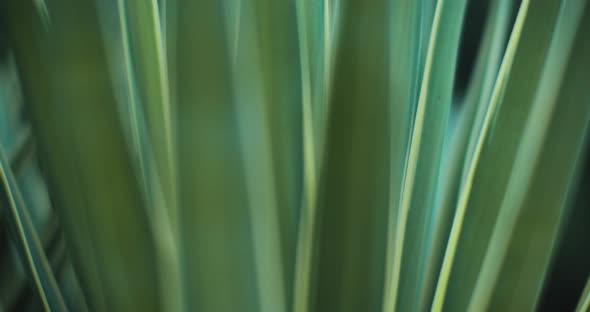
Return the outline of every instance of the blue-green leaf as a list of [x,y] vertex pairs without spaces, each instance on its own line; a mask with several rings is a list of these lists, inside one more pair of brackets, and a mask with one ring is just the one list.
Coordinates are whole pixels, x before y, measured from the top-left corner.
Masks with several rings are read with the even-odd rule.
[[35,228],[30,218],[19,188],[11,169],[2,146],[0,144],[0,177],[2,181],[2,186],[9,203],[8,211],[9,223],[16,234],[16,239],[19,250],[23,255],[23,259],[27,266],[38,292],[44,307],[48,311],[67,311],[62,295],[57,285],[54,275],[50,266]]

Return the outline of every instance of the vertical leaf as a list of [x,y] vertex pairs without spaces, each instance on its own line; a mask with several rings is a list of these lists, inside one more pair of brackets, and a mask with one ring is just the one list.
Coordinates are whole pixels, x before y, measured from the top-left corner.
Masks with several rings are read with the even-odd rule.
[[431,238],[430,225],[435,203],[442,151],[451,103],[454,75],[462,23],[466,4],[465,0],[442,0],[437,2],[420,89],[420,93],[413,122],[400,200],[400,206],[397,218],[394,248],[393,279],[392,295],[398,307],[401,311],[416,309],[422,293],[426,291],[424,283],[424,273],[427,269],[428,242]]
[[390,10],[387,1],[374,1],[369,3],[355,0],[339,1],[340,8],[338,19],[338,38],[335,43],[333,78],[329,99],[329,113],[323,153],[315,153],[319,155],[318,196],[316,209],[317,238],[317,261],[311,271],[315,274],[316,282],[312,291],[309,309],[313,311],[372,311],[380,309],[383,301],[382,289],[384,281],[389,171],[383,169],[389,167],[389,87],[389,57],[388,35]]
[[[249,23],[256,24],[257,40],[249,44],[245,36],[240,38],[241,46],[258,43],[259,55],[259,70],[260,78],[258,82],[261,86],[263,115],[270,146],[269,155],[271,168],[273,175],[270,180],[274,185],[268,188],[270,192],[274,189],[276,200],[274,208],[278,216],[282,263],[284,275],[285,301],[288,307],[292,306],[297,231],[301,216],[303,180],[302,168],[303,164],[302,144],[304,139],[302,135],[301,74],[298,54],[296,1],[248,0],[243,3],[251,2],[253,13]],[[244,79],[253,78],[244,69]]]
[[583,1],[570,1],[561,4],[559,17],[548,53],[540,81],[517,153],[507,187],[471,302],[473,309],[477,310],[488,302],[491,310],[520,311],[533,309],[538,298],[560,226],[565,204],[575,183],[576,171],[580,168],[584,144],[590,119],[590,93],[584,82],[590,79],[587,69],[590,64],[590,43],[585,38],[590,26],[589,19],[590,7]]
[[[211,311],[259,311],[261,307],[254,251],[251,209],[260,209],[260,207],[250,207],[248,183],[252,179],[245,174],[252,168],[245,168],[245,159],[251,156],[245,154],[242,146],[238,112],[246,107],[238,102],[238,94],[234,93],[230,50],[227,42],[223,6],[216,0],[193,1],[185,0],[176,2],[178,25],[176,55],[171,57],[176,59],[176,92],[178,153],[179,179],[179,220],[186,306],[194,310]],[[264,194],[251,194],[255,196],[264,196]]]
[[444,305],[445,309],[456,310],[466,309],[474,288],[485,253],[507,185],[524,128],[524,121],[531,110],[533,100],[540,81],[543,66],[560,8],[557,2],[548,1],[542,5],[533,5],[526,1],[522,3],[494,89],[490,103],[487,108],[483,124],[477,135],[472,157],[467,160],[456,213],[440,276],[432,310],[440,310]]
[[157,171],[157,176],[161,181],[171,223],[172,228],[176,228],[177,218],[176,189],[174,141],[172,112],[168,80],[167,61],[164,49],[163,33],[156,0],[143,1],[127,0],[128,1],[119,0],[124,10],[120,13],[125,20],[121,23],[127,23],[128,38],[130,45],[130,59],[136,82],[135,86],[138,90],[140,102],[145,112],[147,129],[155,160]]
[[175,158],[171,111],[166,61],[164,51],[162,33],[156,1],[117,0],[118,10],[126,78],[128,99],[123,105],[128,108],[129,120],[123,122],[129,124],[136,163],[138,164],[138,182],[142,187],[143,194],[146,202],[145,206],[154,240],[157,260],[160,290],[165,310],[174,311],[183,311],[181,276],[177,210],[178,212]]
[[30,1],[11,1],[7,3],[11,29],[11,37],[24,88],[29,97],[25,99],[31,116],[35,136],[38,140],[40,155],[48,176],[54,200],[57,204],[68,242],[83,289],[91,309],[101,311],[158,310],[160,305],[155,270],[153,243],[143,208],[144,203],[132,169],[133,163],[126,145],[118,114],[115,98],[110,79],[95,3],[91,1],[64,1],[52,1],[46,10],[50,12],[50,23],[43,24]]
[[390,150],[389,177],[389,218],[387,231],[386,278],[385,276],[383,311],[391,311],[395,310],[397,295],[397,287],[399,287],[399,271],[395,272],[400,264],[400,255],[395,253],[398,236],[398,221],[407,154],[409,149],[411,128],[413,123],[413,117],[416,108],[423,69],[423,60],[426,54],[422,46],[422,40],[421,35],[425,32],[422,28],[427,17],[423,17],[425,10],[425,1],[398,1],[390,4],[389,41],[389,47],[391,56],[388,75],[390,85],[389,102],[390,134],[389,145]]
[[471,154],[468,150],[473,148],[469,144],[471,137],[477,134],[483,123],[483,119],[498,72],[499,67],[505,47],[505,43],[508,32],[509,14],[511,6],[510,1],[497,1],[493,3],[486,22],[482,42],[479,48],[471,80],[460,111],[455,131],[449,139],[447,156],[442,159],[443,163],[438,201],[431,219],[432,239],[428,245],[429,255],[427,256],[429,263],[426,268],[425,276],[428,290],[423,293],[422,303],[430,304],[433,298],[437,279],[442,263],[445,247],[449,234],[456,205],[464,162],[468,160]]
[[19,250],[23,255],[23,259],[30,272],[32,278],[37,289],[45,310],[50,311],[67,311],[62,295],[59,289],[35,228],[30,218],[19,187],[11,170],[3,148],[0,143],[0,177],[2,181],[3,189],[8,200],[9,205],[8,209],[9,223],[16,233]]

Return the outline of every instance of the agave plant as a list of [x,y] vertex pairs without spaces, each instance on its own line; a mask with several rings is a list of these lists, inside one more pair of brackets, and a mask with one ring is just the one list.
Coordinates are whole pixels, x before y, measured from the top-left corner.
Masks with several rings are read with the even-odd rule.
[[[225,0],[4,0],[2,12],[31,130],[29,146],[33,144],[61,227],[73,268],[67,288],[46,246],[43,228],[34,222],[34,195],[18,180],[12,147],[0,148],[0,175],[6,199],[1,206],[15,249],[44,310],[139,311],[529,311],[548,307],[552,284],[567,275],[560,270],[567,259],[589,259],[588,252],[566,253],[576,239],[588,249],[588,199],[582,182],[590,112],[590,5],[584,0],[494,1],[438,0]],[[590,283],[582,290],[590,269],[587,264],[562,307],[588,312],[590,304]],[[466,34],[480,28],[469,42]],[[457,64],[474,63],[465,71]],[[16,132],[7,131],[8,137],[17,140]],[[73,271],[82,290],[77,292]]]

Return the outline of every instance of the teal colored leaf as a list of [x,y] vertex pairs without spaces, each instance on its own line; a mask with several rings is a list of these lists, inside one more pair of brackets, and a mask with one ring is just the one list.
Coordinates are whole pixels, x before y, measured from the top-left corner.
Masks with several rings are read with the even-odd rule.
[[428,242],[431,238],[430,221],[434,212],[438,178],[441,170],[440,161],[451,104],[455,68],[457,61],[459,41],[466,2],[462,0],[454,1],[438,1],[434,15],[418,99],[413,120],[409,146],[399,201],[400,206],[395,227],[395,243],[388,248],[393,248],[393,277],[392,296],[397,308],[403,311],[417,309],[427,303],[418,301],[425,299],[421,294],[431,291],[425,288],[427,266]]
[[323,163],[327,126],[327,118],[333,66],[333,53],[338,22],[338,5],[341,1],[313,1],[299,0],[295,2],[300,74],[301,130],[302,142],[300,150],[302,155],[302,189],[301,210],[299,216],[293,291],[293,311],[307,311],[310,307],[311,290],[315,284],[312,268],[315,264],[316,253],[318,241],[317,224],[318,211],[317,204],[319,174]]
[[128,125],[139,177],[138,184],[142,186],[146,210],[154,239],[158,268],[158,272],[163,303],[165,310],[182,311],[183,299],[178,230],[176,172],[174,145],[170,99],[167,75],[166,57],[164,53],[163,31],[160,24],[158,8],[155,1],[133,1],[117,0],[118,11],[125,72],[128,98],[122,106],[127,108],[129,120],[122,122]]
[[432,233],[432,239],[429,243],[428,265],[425,274],[428,291],[424,292],[422,302],[427,303],[431,302],[434,296],[435,286],[442,263],[445,248],[451,227],[456,205],[461,177],[463,170],[463,163],[472,155],[468,151],[468,144],[472,135],[477,134],[482,125],[484,116],[498,72],[499,67],[505,48],[505,43],[508,32],[509,15],[511,6],[510,1],[498,1],[493,3],[486,21],[482,41],[478,53],[470,82],[456,121],[456,130],[447,129],[447,153],[442,160],[443,166],[440,183],[440,193],[430,224]]
[[[522,3],[494,89],[490,103],[485,114],[484,123],[476,136],[477,140],[471,158],[466,161],[458,204],[432,310],[438,311],[444,306],[448,310],[467,309],[470,300],[483,306],[470,306],[476,310],[485,308],[487,301],[480,296],[482,288],[489,291],[485,286],[476,287],[478,278],[487,279],[489,275],[483,275],[481,269],[494,271],[483,258],[487,248],[502,248],[505,241],[491,233],[511,234],[509,228],[494,228],[498,226],[511,226],[504,208],[498,217],[504,196],[513,192],[513,187],[526,187],[526,183],[513,180],[513,174],[519,144],[533,144],[521,136],[527,133],[537,140],[535,144],[540,144],[538,137],[544,131],[525,130],[526,120],[530,114],[547,114],[547,104],[541,104],[541,113],[535,109],[537,90],[545,90],[547,82],[543,81],[543,69],[552,38],[558,17],[567,5],[558,6],[557,1],[541,6],[526,1]],[[517,208],[509,209],[509,215],[514,216],[514,212],[518,211],[518,202],[508,202]],[[555,59],[550,58],[548,64],[555,67]],[[563,52],[558,52],[557,55],[563,59]],[[478,297],[472,297],[474,289]],[[528,297],[524,297],[519,303],[526,301]],[[502,256],[502,252],[491,257]],[[530,55],[533,49],[536,56]],[[575,151],[569,154],[575,156]]]
[[58,287],[52,270],[36,230],[31,220],[20,190],[11,169],[2,146],[0,144],[0,177],[2,181],[3,189],[8,200],[9,206],[8,210],[9,224],[16,234],[18,250],[23,254],[22,258],[26,264],[36,287],[44,307],[48,311],[67,311],[62,295]]
[[115,93],[112,87],[108,64],[95,3],[58,1],[47,3],[51,18],[49,29],[39,20],[32,3],[28,1],[9,1],[6,5],[13,44],[23,88],[29,91],[26,102],[33,126],[33,130],[42,164],[48,178],[52,198],[59,213],[76,271],[90,309],[100,311],[158,310],[160,306],[153,243],[143,207],[144,203],[133,168],[133,163],[120,122]]
[[590,93],[583,82],[590,79],[588,71],[584,69],[590,67],[590,44],[585,38],[590,26],[590,9],[584,1],[570,1],[561,5],[554,36],[549,49],[539,84],[514,163],[512,171],[486,254],[470,304],[475,311],[487,305],[491,310],[518,311],[534,309],[540,295],[566,205],[581,165],[582,154],[590,118]]
[[[260,300],[264,294],[259,294],[261,284],[258,276],[256,259],[262,255],[255,255],[262,250],[255,247],[252,209],[259,209],[260,213],[269,207],[251,207],[250,194],[260,200],[266,200],[266,194],[251,194],[247,182],[252,182],[251,170],[245,160],[251,158],[251,152],[243,150],[242,136],[250,133],[240,133],[242,118],[251,117],[238,114],[249,107],[238,101],[252,101],[246,98],[240,99],[235,91],[232,64],[232,57],[226,28],[229,23],[223,19],[228,15],[223,6],[215,0],[195,1],[177,1],[176,68],[176,117],[177,149],[179,172],[179,226],[182,255],[183,288],[186,306],[194,310],[211,311],[259,311],[264,303]],[[261,242],[263,247],[274,244],[276,236]],[[268,172],[263,172],[262,177],[266,180]],[[249,103],[254,108],[261,103]],[[256,224],[263,226],[274,226],[267,224]],[[253,72],[252,79],[258,77]]]
[[398,220],[399,216],[407,156],[409,149],[411,129],[419,95],[419,88],[423,71],[423,61],[426,55],[421,36],[430,32],[422,29],[425,25],[426,1],[400,1],[390,6],[389,41],[389,47],[392,57],[388,68],[390,88],[389,99],[390,104],[389,115],[391,125],[389,133],[390,138],[389,145],[390,152],[388,210],[389,218],[387,232],[386,275],[383,291],[383,311],[395,311],[399,282],[399,267],[401,259],[396,248],[400,234]]

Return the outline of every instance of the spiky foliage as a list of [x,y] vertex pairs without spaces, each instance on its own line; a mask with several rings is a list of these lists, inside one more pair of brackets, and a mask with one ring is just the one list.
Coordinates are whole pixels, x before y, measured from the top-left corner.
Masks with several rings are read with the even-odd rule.
[[[468,0],[292,0],[179,0],[37,1],[7,0],[3,5],[37,143],[55,205],[59,209],[74,264],[90,309],[101,311],[434,311],[533,310],[537,306],[564,221],[579,179],[590,114],[590,6],[585,0],[491,1],[466,91],[458,89],[456,75]],[[10,220],[19,230],[19,238],[46,308],[60,312],[65,307],[27,217],[5,158],[1,174],[10,200]],[[588,306],[588,289],[580,299],[579,310]]]

